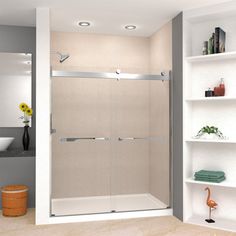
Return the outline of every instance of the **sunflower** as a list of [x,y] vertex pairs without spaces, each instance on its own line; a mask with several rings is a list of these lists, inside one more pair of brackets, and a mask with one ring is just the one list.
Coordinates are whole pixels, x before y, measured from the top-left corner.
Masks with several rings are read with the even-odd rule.
[[30,108],[27,108],[26,111],[25,111],[28,116],[32,116],[33,112],[34,111]]
[[20,110],[24,112],[26,111],[27,108],[28,110],[28,105],[25,103],[21,103],[19,106]]

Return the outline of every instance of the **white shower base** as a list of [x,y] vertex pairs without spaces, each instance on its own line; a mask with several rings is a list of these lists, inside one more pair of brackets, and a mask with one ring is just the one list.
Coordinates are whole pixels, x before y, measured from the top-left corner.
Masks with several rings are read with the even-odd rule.
[[147,210],[151,210],[166,209],[168,206],[155,197],[148,193],[143,194],[121,195],[108,196],[88,197],[72,198],[56,199],[52,199],[52,215],[57,216],[79,215],[84,214],[108,213],[113,212],[139,211]]

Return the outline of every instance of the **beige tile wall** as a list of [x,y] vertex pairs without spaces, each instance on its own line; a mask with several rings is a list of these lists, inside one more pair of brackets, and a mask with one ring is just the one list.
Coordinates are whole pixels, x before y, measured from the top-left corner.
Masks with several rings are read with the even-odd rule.
[[59,138],[66,137],[111,137],[111,80],[102,81],[94,79],[88,80],[83,79],[59,78],[53,78],[52,87],[52,91],[53,103],[52,107],[53,111],[53,125],[57,132],[53,134],[52,159],[52,189],[53,197],[59,198],[70,197],[75,197],[105,195],[110,194],[110,158],[112,155],[110,142],[98,141],[94,142],[90,141],[84,141],[73,143],[61,143]]
[[51,37],[51,47],[52,51],[59,51],[71,54],[70,59],[61,64],[58,62],[58,55],[52,54],[51,61],[54,68],[68,68],[77,70],[94,71],[114,71],[118,68],[125,72],[142,73],[148,72],[149,68],[149,38],[115,36],[105,35],[87,34],[63,32],[52,32]]
[[[156,82],[150,82],[150,135],[160,137],[162,138],[156,142],[150,142],[150,177],[149,181],[150,193],[155,196],[168,205],[170,204],[170,180],[169,176],[170,170],[169,131],[169,82],[154,81]],[[163,71],[167,71],[171,70],[172,66],[172,24],[173,23],[169,22],[160,30],[150,38],[150,69],[151,73],[159,73]]]
[[[165,202],[169,201],[168,152],[168,100],[168,83],[141,81],[118,81],[89,79],[53,78],[52,86],[53,98],[53,126],[57,129],[57,133],[53,135],[52,186],[52,193],[54,198],[106,195],[113,194],[126,194],[150,192]],[[126,37],[74,33],[52,32],[51,43],[52,50],[70,53],[71,57],[62,64],[59,64],[57,55],[52,55],[51,61],[53,68],[72,70],[99,71],[114,71],[118,68],[125,72],[140,73],[156,72],[159,68],[170,69],[167,58],[162,66],[158,55],[164,53],[162,49],[163,45],[159,38],[164,36],[157,34],[150,38]],[[118,142],[117,137],[144,137],[160,135],[161,128],[161,135],[166,135],[164,141],[160,144],[159,142],[151,143],[144,141],[133,142],[129,141]],[[60,137],[111,137],[113,141],[83,141],[75,143],[60,143]],[[170,27],[169,24],[163,34],[168,40]]]
[[[53,160],[52,165],[53,171],[52,182],[53,197],[73,197],[118,194],[141,193],[149,192],[149,144],[146,142],[138,145],[130,142],[118,142],[117,137],[148,136],[149,130],[149,83],[144,81],[137,81],[134,86],[133,81],[118,81],[89,79],[53,78],[53,124],[57,131],[53,136]],[[114,71],[118,68],[125,72],[142,73],[147,73],[149,66],[149,39],[145,38],[109,36],[103,35],[88,35],[73,33],[66,33],[52,32],[52,50],[70,53],[71,57],[61,65],[56,55],[52,55],[52,67],[60,69],[68,69],[100,71]],[[59,138],[68,137],[111,137],[113,142],[97,142],[85,141],[78,143],[60,143]]]
[[[113,134],[115,138],[119,137],[123,138],[128,137],[145,137],[149,136],[149,83],[146,81],[132,81],[114,81],[113,100],[113,117],[112,124]],[[145,141],[124,141],[120,142],[115,142],[113,147],[111,183],[112,194],[125,194],[146,193],[149,189],[149,143]]]

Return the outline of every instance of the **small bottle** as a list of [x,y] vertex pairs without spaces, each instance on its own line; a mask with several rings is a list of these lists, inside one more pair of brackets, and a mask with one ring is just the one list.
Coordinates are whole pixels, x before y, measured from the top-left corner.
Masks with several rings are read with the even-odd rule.
[[205,97],[213,97],[214,95],[214,91],[210,88],[207,89],[209,90],[205,91]]
[[220,96],[225,96],[225,87],[224,80],[225,79],[221,78],[221,82],[219,88],[220,86]]

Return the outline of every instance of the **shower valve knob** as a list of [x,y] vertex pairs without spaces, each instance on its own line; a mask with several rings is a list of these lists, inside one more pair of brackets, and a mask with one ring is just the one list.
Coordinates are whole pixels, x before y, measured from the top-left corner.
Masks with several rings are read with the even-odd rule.
[[117,73],[119,75],[121,72],[120,68],[119,70],[118,68],[116,71],[116,75]]

